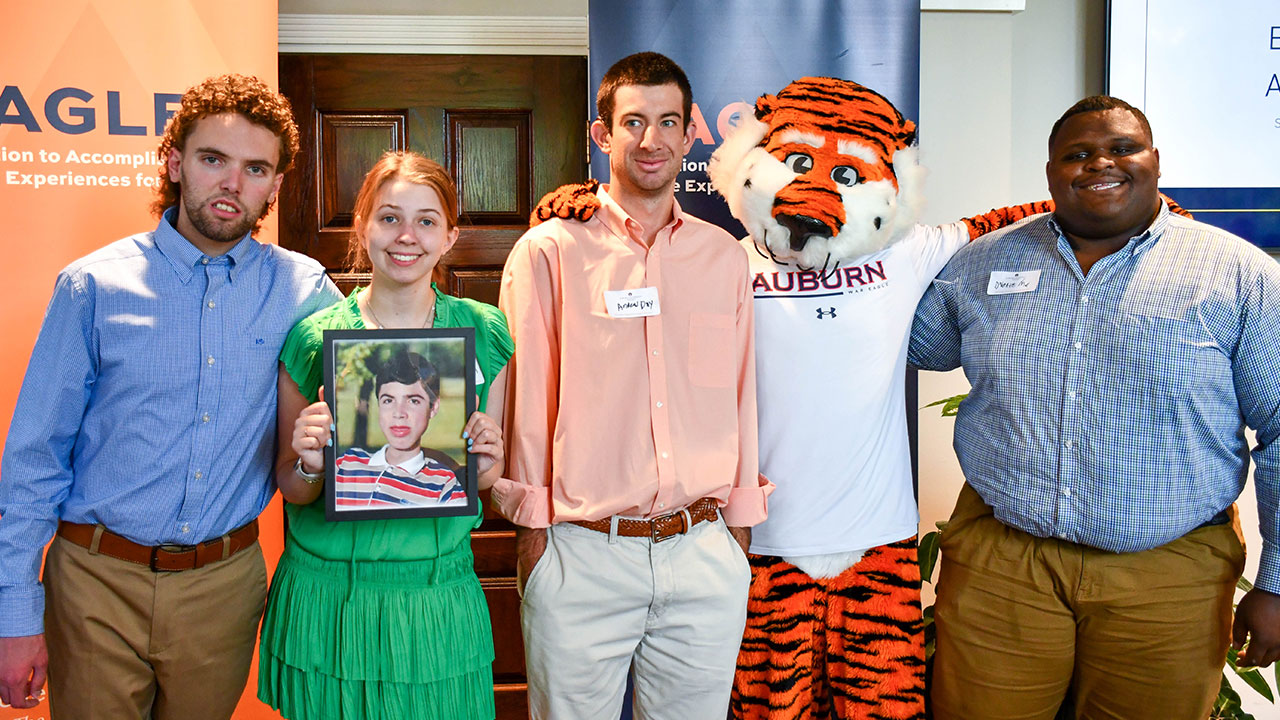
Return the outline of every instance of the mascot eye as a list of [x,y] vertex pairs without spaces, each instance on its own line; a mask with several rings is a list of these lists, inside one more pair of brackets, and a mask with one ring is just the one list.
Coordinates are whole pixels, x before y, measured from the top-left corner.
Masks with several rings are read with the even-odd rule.
[[832,180],[837,184],[851,187],[858,183],[859,179],[857,171],[853,168],[849,166],[839,166],[834,168],[831,174]]
[[803,174],[813,169],[813,161],[811,157],[802,153],[792,153],[786,157],[784,164],[792,171],[798,174]]

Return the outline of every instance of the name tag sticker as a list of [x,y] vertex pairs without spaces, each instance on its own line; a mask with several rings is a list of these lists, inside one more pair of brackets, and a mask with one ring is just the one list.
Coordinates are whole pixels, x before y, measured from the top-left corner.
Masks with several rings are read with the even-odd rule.
[[993,271],[990,276],[989,284],[987,290],[988,295],[998,295],[1031,292],[1037,289],[1042,270],[1017,272]]
[[660,304],[656,287],[645,287],[631,290],[624,290],[604,291],[605,303],[608,314],[614,318],[630,318],[660,315]]

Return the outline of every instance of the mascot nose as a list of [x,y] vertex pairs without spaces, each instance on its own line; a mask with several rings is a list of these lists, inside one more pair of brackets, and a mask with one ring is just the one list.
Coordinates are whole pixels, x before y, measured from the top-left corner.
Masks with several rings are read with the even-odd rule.
[[775,220],[790,231],[790,246],[793,251],[801,251],[811,236],[830,238],[832,234],[829,225],[815,218],[805,215],[777,214]]

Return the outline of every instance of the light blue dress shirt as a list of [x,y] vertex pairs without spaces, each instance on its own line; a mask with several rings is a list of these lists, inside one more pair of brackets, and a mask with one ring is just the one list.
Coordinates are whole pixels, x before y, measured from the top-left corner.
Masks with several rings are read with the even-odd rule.
[[316,261],[246,236],[219,258],[205,255],[173,229],[171,208],[154,231],[125,238],[74,262],[60,273],[18,397],[0,472],[0,637],[42,633],[43,591],[37,580],[43,550],[60,520],[103,526],[141,545],[194,544],[221,535],[256,518],[273,495],[277,360],[285,335],[298,320],[341,298]]
[[[952,259],[923,297],[915,318],[908,360],[919,367],[941,371],[962,366],[973,388],[958,410],[954,444],[967,482],[992,506],[999,521],[1039,537],[1052,536],[1113,552],[1141,552],[1179,538],[1219,514],[1241,495],[1251,454],[1244,437],[1245,424],[1256,430],[1258,444],[1253,453],[1263,545],[1257,587],[1280,594],[1280,444],[1275,442],[1280,432],[1280,264],[1247,242],[1207,225],[1171,214],[1163,205],[1153,224],[1115,253],[1096,261],[1086,277],[1052,216],[1039,216],[975,241]],[[1038,272],[1033,290],[1001,294],[991,282],[1023,273],[1004,287],[1024,290]]]

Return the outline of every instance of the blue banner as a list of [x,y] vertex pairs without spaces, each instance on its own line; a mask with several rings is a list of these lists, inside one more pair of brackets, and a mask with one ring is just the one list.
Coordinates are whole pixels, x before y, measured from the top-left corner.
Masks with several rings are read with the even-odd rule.
[[1272,251],[1280,250],[1280,188],[1208,188],[1160,187],[1162,191],[1194,215],[1197,220],[1216,226]]
[[[677,0],[589,0],[589,74],[591,79],[588,117],[595,118],[594,95],[606,70],[616,61],[635,52],[654,51],[667,55],[687,72],[693,89],[693,119],[699,127],[695,141],[676,180],[678,200],[685,211],[722,226],[737,238],[746,234],[720,197],[712,191],[705,169],[711,154],[745,111],[750,112],[758,95],[780,91],[789,81],[806,76],[828,76],[853,80],[884,94],[907,118],[918,118],[920,13],[918,0],[790,0],[786,2]],[[609,175],[608,157],[592,146],[591,175],[607,183]]]

